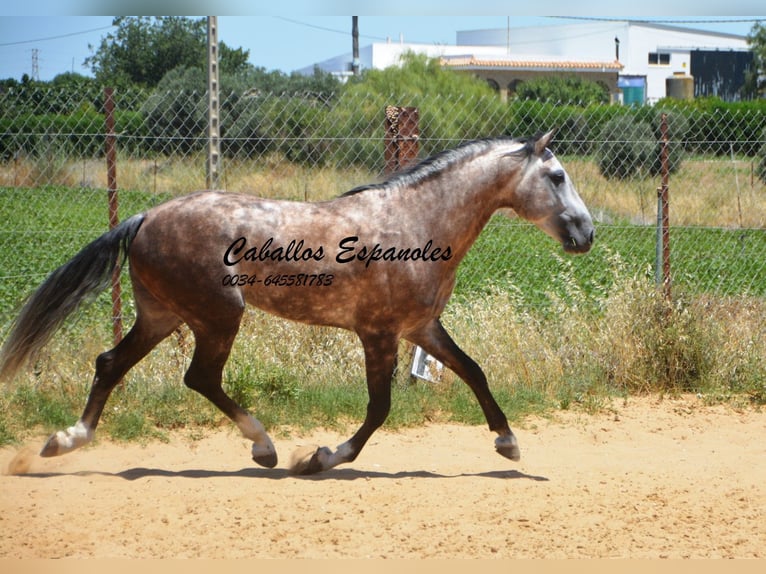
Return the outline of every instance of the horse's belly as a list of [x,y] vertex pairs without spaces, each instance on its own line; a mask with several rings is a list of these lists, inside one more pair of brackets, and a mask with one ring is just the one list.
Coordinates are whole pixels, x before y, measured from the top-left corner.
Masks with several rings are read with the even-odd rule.
[[264,282],[242,288],[246,303],[263,310],[284,318],[311,324],[334,326],[353,329],[357,312],[354,299],[348,296],[339,289],[333,289],[331,283],[326,285],[322,282],[329,280],[325,277],[319,277],[320,274],[309,274],[305,277],[292,277],[290,273],[286,278],[273,276],[269,283],[267,278]]

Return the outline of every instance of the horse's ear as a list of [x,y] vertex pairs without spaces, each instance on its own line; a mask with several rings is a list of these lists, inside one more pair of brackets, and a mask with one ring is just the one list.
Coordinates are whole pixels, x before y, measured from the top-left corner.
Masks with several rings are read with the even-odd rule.
[[555,128],[540,136],[535,142],[535,154],[539,156],[543,153],[552,139],[556,131]]

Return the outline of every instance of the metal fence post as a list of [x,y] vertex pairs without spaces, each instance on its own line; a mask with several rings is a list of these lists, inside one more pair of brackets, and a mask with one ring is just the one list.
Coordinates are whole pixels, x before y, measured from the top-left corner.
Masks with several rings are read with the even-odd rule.
[[385,112],[385,170],[387,174],[391,174],[407,167],[416,161],[419,153],[419,108],[413,107],[387,106]]
[[669,226],[669,172],[668,149],[667,114],[662,113],[660,129],[661,135],[660,150],[661,172],[661,186],[657,188],[658,196],[656,263],[655,277],[658,285],[662,285],[665,297],[669,301],[671,297]]
[[[411,165],[417,160],[419,151],[419,108],[413,107],[387,106],[385,110],[385,134],[384,143],[385,173],[390,175]],[[443,365],[419,347],[408,343],[407,347],[410,355],[410,380],[413,381],[418,378],[432,382],[439,382]]]
[[[114,122],[114,109],[113,88],[105,88],[105,101],[104,105],[105,119],[105,151],[107,166],[108,205],[109,228],[112,229],[119,224],[117,180],[116,169],[116,140]],[[119,261],[114,270],[111,280],[113,337],[115,346],[121,341],[123,334],[121,301],[120,266]]]

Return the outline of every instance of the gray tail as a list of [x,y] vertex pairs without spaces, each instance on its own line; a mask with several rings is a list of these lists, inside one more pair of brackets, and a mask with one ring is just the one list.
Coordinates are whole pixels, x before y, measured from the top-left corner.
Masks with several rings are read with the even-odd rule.
[[13,324],[9,335],[0,351],[0,380],[10,380],[26,362],[43,347],[68,316],[72,314],[88,296],[94,296],[106,288],[116,267],[127,257],[129,247],[144,220],[144,214],[138,214],[126,220],[85,247],[67,263],[51,273],[45,281],[27,300]]

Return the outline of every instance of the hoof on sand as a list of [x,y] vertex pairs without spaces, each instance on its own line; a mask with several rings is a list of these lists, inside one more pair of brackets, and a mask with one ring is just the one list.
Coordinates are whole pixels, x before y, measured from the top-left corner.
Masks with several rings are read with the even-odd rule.
[[323,470],[324,466],[319,458],[331,455],[331,451],[326,447],[319,448],[314,446],[308,446],[299,449],[293,454],[290,469],[290,474],[295,475],[308,475],[315,474]]
[[252,458],[254,462],[261,466],[268,468],[273,468],[277,465],[278,461],[278,457],[276,453],[277,452],[273,452],[262,455],[253,455]]

